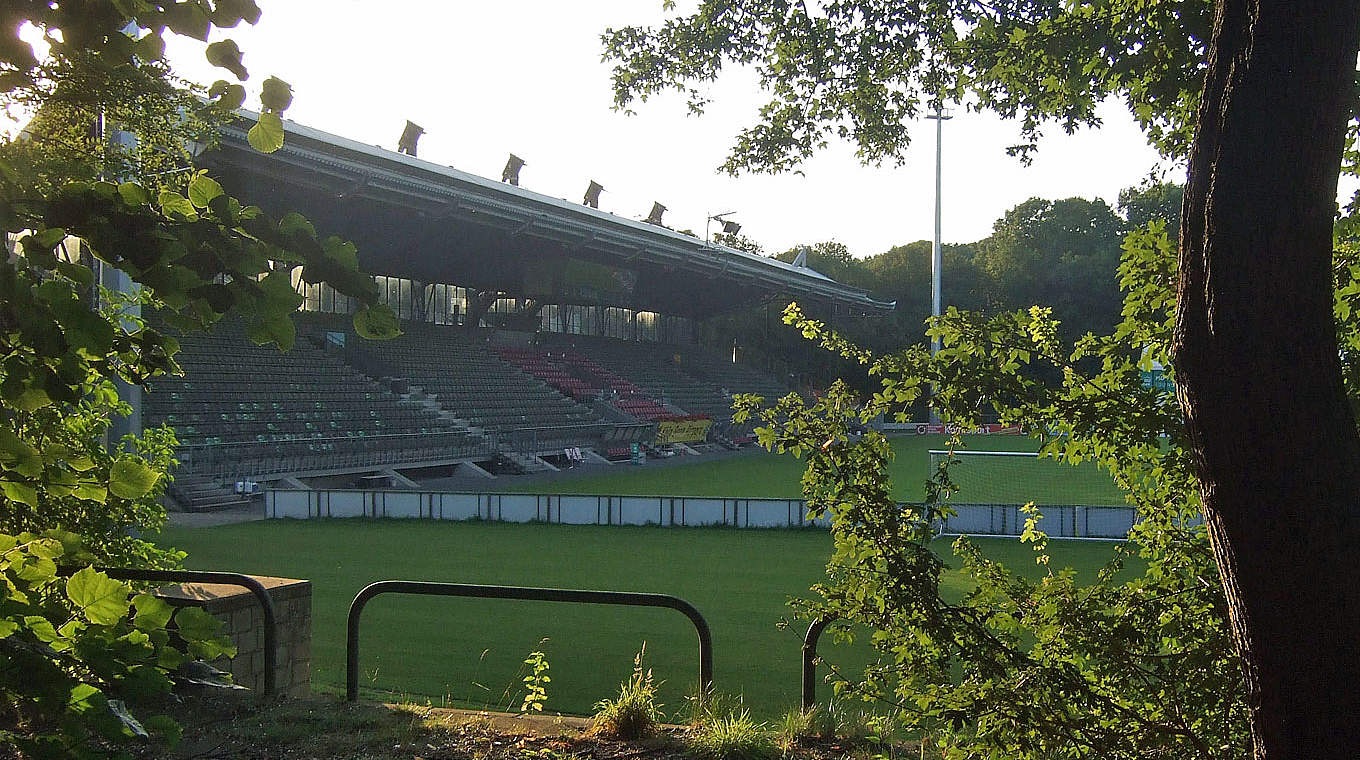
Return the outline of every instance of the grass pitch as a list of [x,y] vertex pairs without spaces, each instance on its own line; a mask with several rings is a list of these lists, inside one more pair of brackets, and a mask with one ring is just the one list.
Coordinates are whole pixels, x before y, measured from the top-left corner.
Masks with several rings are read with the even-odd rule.
[[[361,587],[375,580],[396,579],[641,591],[675,594],[694,603],[707,618],[714,635],[716,688],[741,696],[758,717],[774,717],[798,704],[802,626],[778,627],[788,613],[786,602],[822,579],[832,543],[827,533],[815,530],[756,530],[400,521],[337,520],[304,522],[270,521],[196,530],[168,529],[161,540],[189,552],[188,567],[302,578],[313,580],[313,683],[324,689],[344,690],[344,625],[348,604]],[[697,645],[692,626],[675,611],[510,601],[384,596],[367,605],[362,625],[362,683],[365,688],[439,702],[517,707],[522,659],[541,648],[551,665],[548,710],[585,714],[599,698],[612,695],[631,670],[633,656],[645,641],[648,661],[661,681],[664,707],[672,715],[697,683]],[[799,498],[803,463],[791,457],[758,452],[728,459],[662,466],[615,466],[600,474],[556,477],[513,490],[560,493]],[[1022,479],[1024,500],[1071,504],[1068,492],[1101,484],[1112,489],[1107,477],[1091,465],[1075,468],[1037,461]],[[899,500],[921,500],[929,463],[927,450],[945,445],[940,435],[896,438],[890,473]],[[1070,566],[1089,577],[1112,555],[1109,544],[1052,541],[1054,566]],[[1029,547],[1011,539],[981,539],[989,554],[1022,571],[1038,572]],[[964,445],[973,450],[1033,450],[1034,441],[1009,435],[967,438]],[[834,646],[828,637],[821,650],[829,661],[853,668],[863,663],[863,650]],[[955,573],[947,579],[953,590],[962,593],[966,579]],[[1014,490],[1015,476],[997,480],[996,487]],[[961,493],[959,499],[985,501],[989,494]]]
[[[686,464],[681,461],[638,465],[618,464],[601,473],[597,468],[579,476],[569,472],[531,483],[507,485],[501,490],[533,493],[668,496],[802,498],[800,482],[806,463],[793,457],[755,451],[731,458]],[[1091,463],[1073,467],[1045,459],[991,458],[967,457],[950,471],[961,489],[956,499],[961,502],[1057,504],[1082,503],[1082,498],[1097,497],[1093,503],[1121,505],[1125,502],[1107,474]],[[930,475],[929,451],[947,447],[944,435],[894,437],[891,441],[895,456],[888,469],[898,501],[920,501],[925,497],[923,484]],[[1025,436],[963,436],[964,448],[975,451],[1036,451],[1038,442]]]
[[[168,529],[160,540],[189,552],[188,567],[302,578],[313,580],[313,684],[323,690],[343,692],[345,619],[349,602],[363,585],[384,578],[642,591],[674,594],[693,602],[708,619],[714,636],[716,687],[741,696],[757,716],[770,718],[798,705],[800,626],[779,629],[789,597],[802,595],[820,578],[832,545],[828,533],[801,531],[352,520],[265,521],[202,529]],[[544,651],[551,666],[547,710],[586,715],[596,700],[613,694],[630,671],[633,654],[646,642],[647,660],[662,684],[663,709],[673,715],[697,681],[697,642],[690,623],[675,611],[511,601],[385,596],[370,602],[362,619],[362,684],[365,689],[441,703],[519,706],[517,687],[523,658],[536,648]],[[1108,543],[1052,542],[1054,565],[1070,565],[1089,578],[1112,553]],[[1025,571],[1036,571],[1031,548],[1013,540],[981,539],[989,554]],[[827,638],[821,649],[830,661],[854,668],[864,656]],[[948,583],[960,593],[966,581],[952,573]]]

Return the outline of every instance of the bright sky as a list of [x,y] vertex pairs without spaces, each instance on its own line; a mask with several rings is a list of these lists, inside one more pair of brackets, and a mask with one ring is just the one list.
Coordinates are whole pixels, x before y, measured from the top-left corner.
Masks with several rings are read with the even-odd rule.
[[[608,65],[601,62],[600,34],[605,28],[660,21],[661,1],[616,0],[570,3],[557,0],[500,0],[488,3],[398,0],[376,3],[353,0],[258,0],[264,12],[259,25],[231,30],[250,71],[248,107],[258,107],[258,84],[273,74],[293,84],[296,99],[286,116],[294,121],[367,143],[393,148],[407,118],[424,127],[419,157],[497,179],[509,152],[526,159],[521,186],[578,202],[590,178],[605,185],[601,209],[640,219],[656,199],[668,207],[665,223],[702,234],[708,214],[731,211],[746,233],[774,253],[799,244],[837,239],[860,257],[934,235],[934,121],[919,122],[905,167],[862,168],[849,145],[835,144],[804,166],[804,174],[725,176],[715,172],[738,130],[750,123],[762,99],[753,75],[734,69],[710,91],[715,100],[703,117],[687,117],[682,99],[670,97],[641,104],[635,117],[612,111]],[[1018,126],[987,115],[960,112],[944,126],[944,241],[969,242],[987,236],[996,217],[1028,197],[1102,197],[1113,205],[1120,189],[1138,183],[1159,161],[1122,108],[1107,103],[1104,128],[1067,137],[1054,127],[1030,168],[1005,155],[1005,147],[1018,141]],[[207,84],[225,74],[205,63],[200,43],[171,40],[169,55],[180,74]],[[1179,167],[1167,178],[1183,181]]]

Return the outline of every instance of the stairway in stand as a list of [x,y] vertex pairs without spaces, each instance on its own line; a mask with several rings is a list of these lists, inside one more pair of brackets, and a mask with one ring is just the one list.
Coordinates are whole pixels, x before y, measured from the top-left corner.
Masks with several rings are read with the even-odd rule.
[[233,487],[204,476],[179,475],[168,489],[169,494],[184,512],[199,512],[220,511],[244,507],[252,503],[249,496],[235,493]]
[[533,473],[553,471],[553,468],[549,466],[542,460],[535,456],[527,455],[516,453],[503,453],[503,458],[512,464],[514,468],[518,470],[520,474],[529,474]]

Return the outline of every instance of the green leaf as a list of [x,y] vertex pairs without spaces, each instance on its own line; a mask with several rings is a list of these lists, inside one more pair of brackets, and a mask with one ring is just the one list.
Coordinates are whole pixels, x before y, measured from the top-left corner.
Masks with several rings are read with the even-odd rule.
[[124,202],[130,206],[139,206],[151,203],[151,194],[146,188],[139,184],[134,182],[123,182],[118,185],[118,191]]
[[276,77],[271,76],[262,84],[261,101],[265,109],[276,114],[286,110],[291,104],[293,96],[291,85]]
[[177,2],[165,4],[161,16],[165,23],[173,32],[205,42],[208,40],[211,23],[209,16],[202,6],[196,2]]
[[381,304],[374,304],[363,307],[353,316],[353,324],[357,334],[363,338],[373,340],[388,340],[402,335],[396,316],[388,306]]
[[[31,541],[28,545],[28,550],[33,556],[55,560],[67,553],[65,547],[59,538],[53,536]],[[44,531],[45,535],[54,531]]]
[[171,190],[166,189],[160,192],[157,199],[163,213],[168,217],[173,218],[177,214],[189,219],[197,219],[197,212],[189,199]]
[[254,342],[261,345],[275,344],[282,350],[286,351],[291,349],[295,341],[296,335],[296,327],[289,316],[285,313],[270,319],[261,320],[249,325],[246,331],[247,337]]
[[188,197],[191,203],[197,208],[207,208],[210,202],[215,198],[223,195],[223,190],[220,184],[205,174],[198,174],[191,182],[188,189]]
[[40,476],[44,468],[42,458],[38,451],[15,435],[13,431],[7,427],[0,427],[0,464],[6,469],[11,469],[23,476],[30,478]]
[[181,637],[190,642],[206,641],[211,639],[216,635],[222,624],[219,620],[199,607],[183,607],[174,616],[174,621]]
[[52,528],[43,532],[43,537],[57,543],[57,554],[51,555],[53,559],[63,556],[72,556],[80,554],[86,551],[83,537],[77,533],[59,528]]
[[242,85],[229,82],[225,80],[218,80],[208,89],[208,96],[216,101],[215,106],[227,110],[235,110],[242,106],[246,97],[246,90]]
[[87,288],[93,285],[94,279],[93,272],[89,267],[79,264],[59,260],[55,266],[57,272],[80,285]]
[[215,25],[222,28],[228,28],[236,26],[241,20],[253,25],[260,19],[261,12],[254,0],[217,0],[214,4],[212,19]]
[[37,490],[29,484],[3,480],[0,484],[0,491],[3,491],[4,496],[11,501],[34,507],[38,507]]
[[83,500],[96,502],[101,504],[106,502],[108,490],[105,486],[95,483],[79,483],[73,493],[76,498]]
[[252,148],[262,153],[272,153],[280,149],[284,143],[284,130],[282,120],[276,113],[267,112],[261,114],[257,123],[251,127],[247,134],[248,141]]
[[67,236],[66,230],[58,227],[44,229],[36,233],[32,236],[32,240],[40,247],[46,249],[50,249],[61,243]]
[[24,616],[23,621],[24,626],[34,638],[41,642],[49,644],[58,641],[61,637],[51,622],[43,616]]
[[33,586],[41,585],[55,578],[57,569],[54,561],[48,558],[30,556],[30,557],[12,562],[11,569],[15,576]]
[[313,239],[316,235],[315,228],[307,218],[296,212],[291,211],[286,213],[279,219],[278,226],[279,232],[286,236],[303,235]]
[[165,40],[158,32],[153,31],[137,40],[135,47],[137,57],[145,61],[161,60],[165,53]]
[[93,623],[100,625],[114,625],[127,613],[129,606],[127,587],[91,567],[85,567],[78,571],[67,580],[66,593],[71,602],[83,611],[86,617]]
[[165,715],[158,715],[150,717],[143,721],[143,725],[154,735],[159,737],[169,748],[174,749],[181,741],[183,730],[179,723],[169,716]]
[[160,477],[160,473],[141,460],[130,456],[123,456],[112,464],[109,477],[109,491],[120,498],[127,499],[137,499],[149,493]]
[[248,79],[248,73],[242,62],[242,52],[234,40],[226,39],[208,45],[205,51],[205,55],[210,64],[217,67],[228,69],[240,80]]
[[134,624],[138,629],[145,630],[164,628],[172,617],[174,611],[173,607],[163,600],[153,595],[145,593],[139,593],[133,600],[133,606],[135,610]]
[[102,693],[98,688],[87,683],[80,683],[73,687],[70,692],[68,700],[68,704],[74,706],[79,705],[90,704],[91,700]]

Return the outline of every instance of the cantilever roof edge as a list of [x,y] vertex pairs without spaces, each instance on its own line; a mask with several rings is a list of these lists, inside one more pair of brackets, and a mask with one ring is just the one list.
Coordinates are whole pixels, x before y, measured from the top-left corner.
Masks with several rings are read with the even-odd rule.
[[[377,170],[403,180],[457,196],[467,193],[494,200],[498,205],[522,208],[526,216],[548,217],[612,229],[631,238],[644,240],[658,247],[692,253],[700,252],[721,261],[723,268],[732,267],[768,279],[775,279],[791,289],[834,300],[869,311],[881,312],[894,310],[895,303],[874,299],[864,291],[838,282],[814,270],[721,245],[709,243],[679,232],[477,175],[285,120],[285,132],[289,137],[300,138],[285,142],[285,150],[300,158],[323,158],[346,165],[360,174]],[[245,127],[238,123],[224,129],[223,142],[248,147]],[[256,121],[257,113],[242,108],[238,113],[243,120]]]

